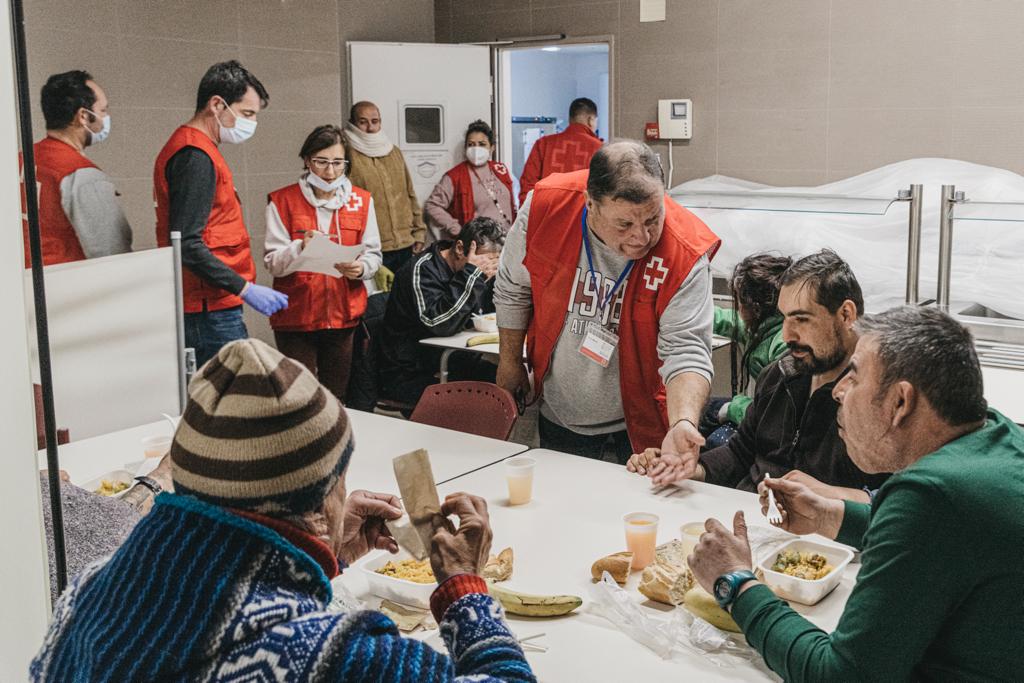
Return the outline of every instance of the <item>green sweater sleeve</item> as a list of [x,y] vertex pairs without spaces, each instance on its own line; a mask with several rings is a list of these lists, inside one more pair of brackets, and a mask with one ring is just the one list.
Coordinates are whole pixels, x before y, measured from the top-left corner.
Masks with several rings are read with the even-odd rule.
[[858,549],[862,548],[864,536],[868,529],[870,522],[870,505],[847,500],[844,500],[844,514],[843,521],[835,540],[840,543],[851,546]]
[[[940,490],[921,482],[911,482],[895,488],[890,480],[888,495],[877,511],[864,539],[861,570],[836,630],[828,635],[796,612],[764,586],[756,586],[741,594],[731,612],[750,644],[763,655],[767,664],[786,681],[861,680],[909,680],[928,647],[936,638],[948,614],[965,596],[955,559],[961,541],[955,531],[956,520],[947,518],[949,508]],[[864,511],[856,509],[848,522],[844,518],[844,532],[854,536]]]
[[737,337],[742,344],[746,339],[746,331],[745,326],[737,311],[733,309],[728,309],[714,306],[713,333],[717,335],[731,338],[736,330]]
[[730,401],[726,414],[727,420],[738,426],[745,416],[748,409],[752,402],[752,398],[744,394],[736,394]]

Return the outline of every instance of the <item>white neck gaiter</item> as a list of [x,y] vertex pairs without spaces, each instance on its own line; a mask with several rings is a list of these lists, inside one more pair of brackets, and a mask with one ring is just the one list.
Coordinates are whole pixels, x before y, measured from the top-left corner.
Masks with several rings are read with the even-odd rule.
[[346,127],[346,134],[353,149],[369,157],[384,157],[391,153],[394,146],[383,130],[376,133],[366,133],[348,121]]

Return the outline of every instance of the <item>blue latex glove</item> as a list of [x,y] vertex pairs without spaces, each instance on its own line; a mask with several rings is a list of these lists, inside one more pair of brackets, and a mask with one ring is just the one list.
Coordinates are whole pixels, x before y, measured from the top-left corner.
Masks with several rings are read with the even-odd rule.
[[255,284],[251,284],[241,296],[244,302],[265,316],[270,316],[288,306],[288,296],[271,288]]

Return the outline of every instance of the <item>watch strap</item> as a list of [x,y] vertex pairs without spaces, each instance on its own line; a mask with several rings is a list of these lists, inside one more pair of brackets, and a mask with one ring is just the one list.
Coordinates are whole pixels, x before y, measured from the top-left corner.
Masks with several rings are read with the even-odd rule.
[[[733,571],[719,577],[715,583],[715,599],[724,610],[729,611],[729,609],[738,596],[741,588],[744,584],[752,580],[757,580],[756,574],[748,570],[742,570],[740,571]],[[719,584],[727,584],[728,588],[728,593],[724,596],[719,590]]]
[[157,495],[163,491],[162,486],[155,480],[148,476],[143,475],[135,477],[134,480],[151,491],[155,497]]

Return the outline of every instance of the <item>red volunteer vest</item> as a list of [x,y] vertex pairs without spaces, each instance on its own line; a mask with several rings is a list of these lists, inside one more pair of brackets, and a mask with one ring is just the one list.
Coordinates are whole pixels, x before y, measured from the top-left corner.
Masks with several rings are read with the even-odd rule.
[[578,170],[588,169],[592,157],[604,143],[586,124],[572,123],[561,133],[541,137],[534,144],[520,178],[520,192],[519,199],[520,205],[525,201],[525,197],[538,181],[554,173],[566,173]]
[[[270,317],[272,329],[279,331],[309,331],[355,327],[365,312],[367,304],[367,291],[362,281],[307,272],[297,272],[274,280],[273,287],[289,296],[289,306]],[[271,193],[267,199],[274,204],[293,240],[302,240],[304,231],[318,231],[317,209],[309,203],[303,195],[299,184],[295,183]],[[343,245],[352,246],[361,244],[367,224],[371,193],[354,186],[348,202],[335,213],[329,232],[330,239]]]
[[[470,170],[471,165],[466,161],[450,169],[446,174],[453,184],[454,192],[452,200],[447,209],[448,213],[458,221],[460,225],[464,225],[475,217],[475,205]],[[510,198],[513,197],[512,190],[512,178],[507,168],[504,164],[492,161],[488,161],[489,168],[508,190]],[[514,222],[516,213],[514,201],[512,201],[512,214],[509,218]]]
[[[86,257],[72,225],[62,207],[60,185],[65,178],[81,168],[98,168],[72,146],[55,138],[47,137],[33,145],[35,161],[41,244],[44,265],[49,265],[82,260]],[[25,261],[25,267],[30,268],[29,232],[23,170],[23,159],[19,156],[19,167],[22,173],[21,191]]]
[[[214,255],[248,282],[254,282],[256,275],[250,248],[250,238],[244,222],[241,204],[234,185],[231,170],[214,142],[204,132],[182,125],[171,136],[157,157],[154,169],[154,199],[156,210],[156,234],[158,246],[170,246],[169,206],[168,185],[165,173],[167,164],[176,153],[186,147],[194,147],[206,153],[213,162],[216,179],[214,199],[202,240]],[[221,310],[241,305],[241,297],[207,283],[185,267],[182,272],[184,296],[184,312],[190,313]]]
[[[660,317],[698,259],[706,253],[712,258],[721,241],[693,214],[666,197],[664,202],[666,213],[662,238],[644,259],[636,262],[625,286],[618,345],[621,394],[628,433],[635,452],[660,445],[668,429],[665,387],[659,374],[661,362],[656,351]],[[530,273],[534,311],[528,334],[527,354],[539,393],[557,341],[562,332],[582,244],[581,224],[588,169],[567,174],[555,174],[539,182],[534,190],[527,231],[527,247],[524,265]]]

